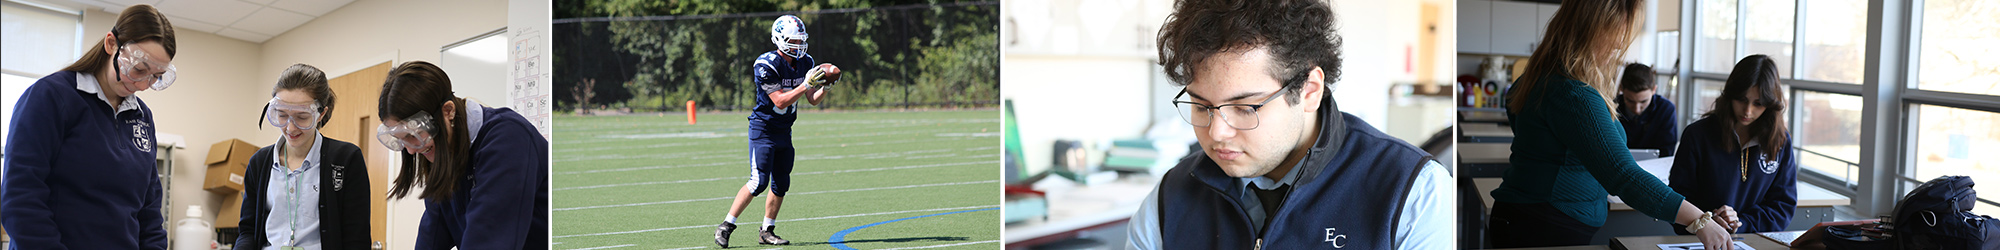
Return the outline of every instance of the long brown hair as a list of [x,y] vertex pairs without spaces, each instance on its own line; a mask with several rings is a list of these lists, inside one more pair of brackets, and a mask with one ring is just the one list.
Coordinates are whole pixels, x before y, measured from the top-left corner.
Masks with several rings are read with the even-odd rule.
[[1527,96],[1540,86],[1545,77],[1566,77],[1584,82],[1598,91],[1607,108],[1605,112],[1614,112],[1609,108],[1615,106],[1611,101],[1616,85],[1617,67],[1625,49],[1638,33],[1644,0],[1594,0],[1590,1],[1565,1],[1549,22],[1544,36],[1529,60],[1525,70],[1515,81],[1508,97],[1511,112],[1518,112],[1531,102]]
[[[422,61],[409,61],[401,64],[392,70],[382,87],[378,107],[378,117],[401,120],[420,112],[432,114],[434,127],[430,132],[436,162],[432,162],[416,155],[403,152],[402,174],[393,181],[390,196],[396,198],[406,197],[418,182],[424,189],[418,198],[449,198],[460,186],[470,171],[470,139],[466,124],[465,110],[467,106],[464,99],[454,96],[449,78],[444,71],[435,65]],[[454,102],[456,106],[453,116],[446,117],[440,111],[442,104],[448,101]]]
[[[139,42],[152,41],[159,42],[166,52],[169,59],[177,55],[177,45],[175,32],[168,19],[151,5],[139,4],[125,8],[117,18],[111,31],[116,44],[121,45]],[[83,56],[62,70],[80,72],[91,74],[103,69],[110,61],[112,55],[104,52],[103,40],[99,39]]]
[[[1711,110],[1703,114],[1704,119],[1719,119],[1727,132],[1745,131],[1749,133],[1715,133],[1711,135],[1719,146],[1734,151],[1742,147],[1735,135],[1757,136],[1765,155],[1777,155],[1784,146],[1789,132],[1785,124],[1784,115],[1786,100],[1774,61],[1764,54],[1756,54],[1744,58],[1735,65],[1726,81],[1720,96],[1715,99]],[[1758,118],[1746,127],[1737,123],[1741,115],[1736,112],[1735,101],[1744,99],[1743,94],[1751,88],[1755,88],[1760,91],[1757,99],[1744,100],[1766,106]]]

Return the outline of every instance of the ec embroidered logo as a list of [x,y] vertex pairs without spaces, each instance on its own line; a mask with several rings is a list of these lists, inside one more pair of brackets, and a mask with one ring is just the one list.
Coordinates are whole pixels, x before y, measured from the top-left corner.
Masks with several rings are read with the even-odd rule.
[[151,125],[143,120],[133,119],[126,122],[131,125],[133,141],[135,147],[140,150],[148,153],[153,152],[154,143],[152,141],[148,131]]
[[1336,234],[1336,228],[1325,228],[1325,237],[1324,241],[1330,244],[1336,248],[1345,248],[1344,240],[1346,240],[1347,236],[1343,234]]
[[1777,170],[1778,166],[1778,162],[1774,161],[1768,161],[1765,154],[1759,154],[1759,160],[1757,161],[1760,165],[1760,169],[1766,174],[1774,174]]

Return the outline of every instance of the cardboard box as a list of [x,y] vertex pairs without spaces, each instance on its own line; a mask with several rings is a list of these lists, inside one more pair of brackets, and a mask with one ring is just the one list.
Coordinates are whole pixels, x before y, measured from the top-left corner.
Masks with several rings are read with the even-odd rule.
[[214,220],[213,228],[238,228],[241,217],[241,209],[243,206],[243,201],[241,193],[231,195],[227,195],[217,216]]
[[205,180],[203,184],[203,189],[219,194],[234,195],[244,189],[244,176],[249,160],[259,147],[237,139],[229,139],[212,145],[209,149],[209,153],[205,161],[208,167]]

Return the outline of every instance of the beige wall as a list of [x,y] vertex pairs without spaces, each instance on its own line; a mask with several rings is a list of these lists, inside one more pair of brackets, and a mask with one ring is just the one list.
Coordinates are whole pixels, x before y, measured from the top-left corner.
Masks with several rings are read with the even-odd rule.
[[[313,64],[335,77],[384,61],[402,62],[414,60],[437,61],[443,46],[506,26],[506,2],[502,0],[360,0],[352,3],[260,44],[184,29],[177,30],[179,49],[174,63],[179,70],[179,80],[171,89],[164,91],[147,91],[136,94],[153,108],[159,132],[185,136],[187,147],[177,151],[169,195],[172,205],[169,222],[181,219],[186,205],[202,205],[212,221],[224,197],[200,189],[206,173],[204,159],[211,143],[233,138],[241,139],[260,146],[276,142],[279,133],[269,129],[259,130],[257,115],[270,94],[270,88],[284,68],[296,63]],[[413,199],[408,202],[391,202],[389,249],[408,249],[423,206]],[[97,41],[113,24],[116,14],[93,8],[84,13],[84,30],[87,41]],[[345,103],[370,100],[346,99]],[[504,87],[495,82],[493,88]]]

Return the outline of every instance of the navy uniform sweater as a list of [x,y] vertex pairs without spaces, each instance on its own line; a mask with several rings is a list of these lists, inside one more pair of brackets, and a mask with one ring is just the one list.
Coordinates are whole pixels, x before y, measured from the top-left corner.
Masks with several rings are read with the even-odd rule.
[[15,105],[5,151],[4,180],[0,180],[0,221],[12,238],[12,249],[165,249],[167,245],[162,202],[162,190],[156,170],[154,125],[149,108],[135,97],[128,97],[123,110],[116,109],[97,95],[106,91],[96,86],[94,77],[71,71],[60,71],[42,78],[27,88]]
[[[1635,115],[1628,113],[1624,102],[1618,102],[1617,110],[1619,114],[1618,119],[1625,132],[1628,148],[1633,149],[1658,149],[1662,157],[1674,156],[1676,142],[1680,139],[1675,130],[1676,124],[1675,120],[1676,108],[1675,104],[1659,95],[1655,94],[1649,104],[1641,114]],[[1623,100],[1624,96],[1619,96],[1617,100]]]
[[[1684,195],[1690,203],[1706,211],[1713,210],[1723,205],[1729,205],[1739,213],[1739,219],[1743,224],[1738,233],[1784,231],[1796,207],[1797,194],[1796,185],[1797,162],[1789,140],[1782,140],[1784,145],[1756,145],[1745,148],[1731,148],[1726,141],[1715,141],[1732,133],[1721,118],[1703,118],[1689,125],[1683,134],[1681,151],[1675,158],[1669,179],[1670,185],[1676,192]],[[1764,147],[1782,147],[1775,156],[1764,154]],[[1677,233],[1688,234],[1682,226],[1675,226]],[[1750,162],[1746,165],[1741,161],[1747,158]]]
[[426,209],[420,222],[415,250],[469,249],[548,249],[549,190],[548,183],[549,144],[524,117],[508,108],[487,108],[468,101],[466,114],[470,133],[476,136],[472,140],[471,172],[450,198],[426,198]]

